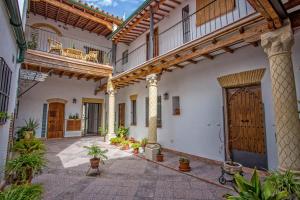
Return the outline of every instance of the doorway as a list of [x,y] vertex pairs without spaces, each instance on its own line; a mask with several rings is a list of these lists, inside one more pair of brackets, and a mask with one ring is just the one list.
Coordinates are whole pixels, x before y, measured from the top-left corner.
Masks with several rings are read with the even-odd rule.
[[254,85],[254,86],[231,88],[226,90],[227,100],[228,133],[228,148],[230,156],[233,161],[238,162],[247,167],[262,169],[268,169],[267,163],[266,142],[265,136],[264,117],[264,106],[262,100],[261,89],[261,85]]
[[55,103],[49,103],[48,120],[48,131],[47,138],[63,138],[64,132],[64,116],[65,104],[63,103],[53,102]]
[[84,135],[88,136],[95,135],[99,135],[100,133],[99,127],[100,128],[102,124],[102,119],[101,115],[102,111],[102,104],[100,103],[84,103],[83,105],[83,109],[84,127]]
[[120,103],[118,109],[118,127],[125,127],[125,103]]

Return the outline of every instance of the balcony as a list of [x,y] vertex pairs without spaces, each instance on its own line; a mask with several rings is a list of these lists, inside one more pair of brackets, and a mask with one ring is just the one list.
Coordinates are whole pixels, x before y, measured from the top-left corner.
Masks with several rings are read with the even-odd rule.
[[25,36],[26,38],[28,49],[25,55],[25,61],[22,68],[27,70],[36,71],[43,73],[47,73],[56,74],[60,76],[69,76],[69,78],[76,77],[79,79],[84,78],[88,80],[93,79],[96,81],[108,76],[112,72],[111,61],[111,49],[106,47],[95,45],[85,41],[62,36],[60,34],[50,31],[37,28],[33,28],[29,26],[26,26]]
[[[194,41],[205,37],[225,28],[246,18],[254,14],[255,10],[251,6],[246,0],[227,0],[225,1],[227,5],[218,7],[214,4],[218,0],[215,0],[189,15],[185,13],[186,17],[170,26],[164,26],[169,23],[167,18],[159,24],[157,34],[154,30],[154,57],[162,56]],[[146,36],[143,43],[136,48],[131,48],[131,46],[136,46],[133,41],[129,46],[128,53],[128,62],[124,62],[124,58],[118,58],[116,62],[116,68],[115,75],[141,65],[149,60],[148,55],[149,41],[148,36]]]

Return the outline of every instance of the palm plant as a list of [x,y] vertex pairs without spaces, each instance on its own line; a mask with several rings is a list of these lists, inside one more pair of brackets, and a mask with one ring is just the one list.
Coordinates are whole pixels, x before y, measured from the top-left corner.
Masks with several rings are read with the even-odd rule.
[[16,185],[12,186],[4,191],[5,192],[0,192],[0,200],[40,200],[42,199],[42,195],[43,189],[41,185],[34,184],[32,185],[25,184],[23,185]]
[[108,151],[107,149],[103,150],[98,146],[94,144],[95,145],[89,146],[84,146],[84,149],[85,147],[88,151],[88,155],[93,157],[93,159],[100,159],[102,163],[104,163],[103,161],[108,159],[108,156],[107,158],[106,154]]
[[249,181],[239,174],[235,174],[234,177],[235,182],[236,186],[234,187],[236,191],[238,194],[237,196],[229,195],[231,194],[226,195],[227,200],[283,200],[288,199],[289,195],[288,191],[285,190],[281,191],[277,191],[275,187],[272,185],[270,181],[263,182],[265,183],[263,184],[261,183],[260,178],[256,170],[254,170],[251,180]]
[[39,125],[38,121],[33,119],[34,118],[29,118],[29,121],[25,120],[25,126],[19,127],[18,132],[17,130],[17,135],[18,139],[20,139],[24,138],[24,133],[27,132],[32,132],[32,136],[31,137],[35,136],[35,132],[36,130],[39,126]]
[[22,183],[26,182],[30,183],[32,179],[34,174],[38,173],[45,165],[45,161],[44,157],[40,154],[36,153],[32,153],[28,154],[21,154],[16,158],[7,162],[6,171],[8,175],[9,176],[16,177],[16,182],[18,183]]
[[21,154],[38,153],[39,153],[43,154],[45,151],[45,147],[44,143],[41,140],[35,138],[28,140],[22,139],[14,144],[13,149],[15,152],[19,152]]

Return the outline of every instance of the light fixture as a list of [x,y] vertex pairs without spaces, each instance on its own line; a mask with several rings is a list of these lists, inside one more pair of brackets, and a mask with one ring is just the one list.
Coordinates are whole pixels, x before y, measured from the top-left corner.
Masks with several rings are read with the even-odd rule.
[[169,99],[169,95],[168,92],[166,92],[162,95],[164,96],[164,100],[168,100]]
[[75,98],[74,97],[72,101],[74,105],[75,104],[77,103],[77,99]]

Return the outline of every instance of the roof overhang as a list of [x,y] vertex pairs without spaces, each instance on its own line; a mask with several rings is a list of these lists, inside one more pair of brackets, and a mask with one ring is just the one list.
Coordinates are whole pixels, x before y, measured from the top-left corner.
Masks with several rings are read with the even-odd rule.
[[36,14],[44,16],[46,18],[50,18],[56,21],[59,21],[82,29],[102,35],[107,36],[112,32],[113,28],[113,24],[120,25],[123,21],[117,17],[115,17],[109,14],[89,6],[87,4],[83,4],[73,0],[30,0],[30,5],[29,9],[34,15]]
[[152,9],[154,16],[154,24],[156,24],[170,14],[170,12],[180,5],[182,0],[147,0],[119,27],[111,36],[110,36],[115,43],[120,42],[129,44],[142,34],[148,30],[150,26],[150,10]]

